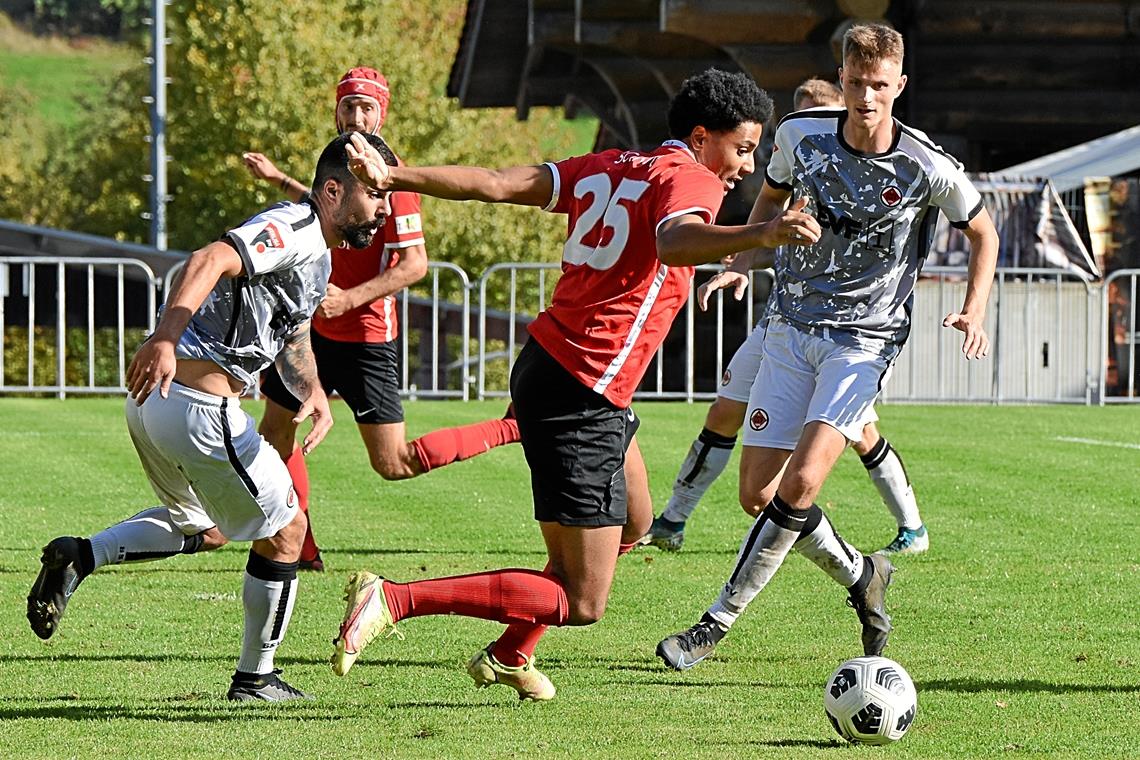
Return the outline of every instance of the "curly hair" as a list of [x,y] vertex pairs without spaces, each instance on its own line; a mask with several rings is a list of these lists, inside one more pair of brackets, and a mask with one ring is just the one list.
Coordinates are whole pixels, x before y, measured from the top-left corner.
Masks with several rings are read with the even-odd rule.
[[745,73],[733,73],[711,68],[685,80],[671,102],[668,114],[669,135],[677,139],[687,138],[698,124],[711,132],[730,132],[744,122],[765,123],[772,116],[773,104],[769,96]]

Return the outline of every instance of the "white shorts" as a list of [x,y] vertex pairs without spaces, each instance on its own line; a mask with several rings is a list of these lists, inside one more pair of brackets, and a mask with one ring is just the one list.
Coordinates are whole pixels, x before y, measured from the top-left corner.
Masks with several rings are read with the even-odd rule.
[[742,445],[791,450],[795,448],[806,424],[817,421],[825,422],[838,430],[850,441],[860,441],[864,425],[878,419],[873,406],[875,399],[888,378],[892,362],[874,351],[841,345],[799,330],[778,319],[772,319],[767,327],[758,327],[753,333],[761,333],[762,348],[758,371],[749,396]]
[[127,426],[146,474],[159,500],[169,509],[173,523],[186,535],[194,535],[215,526],[230,540],[249,541],[273,536],[294,519],[298,504],[289,473],[276,450],[257,433],[253,418],[241,411],[239,401],[191,389],[174,382],[166,399],[154,390],[140,408],[129,396],[126,401]]
[[731,358],[729,363],[723,374],[718,392],[718,396],[745,404],[749,400],[751,389],[758,372],[763,346],[765,328],[759,323],[750,333],[744,343],[740,345]]

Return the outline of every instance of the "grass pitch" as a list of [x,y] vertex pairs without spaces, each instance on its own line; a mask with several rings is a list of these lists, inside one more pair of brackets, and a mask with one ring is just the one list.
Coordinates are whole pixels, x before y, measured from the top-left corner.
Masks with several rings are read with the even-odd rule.
[[[296,614],[278,660],[290,682],[318,696],[309,705],[231,705],[223,699],[240,641],[242,545],[203,555],[101,570],[76,592],[57,637],[44,644],[24,621],[24,599],[38,568],[39,547],[56,534],[89,534],[154,503],[124,429],[119,399],[4,399],[0,401],[0,624],[0,729],[2,757],[328,757],[864,757],[1140,757],[1140,554],[1140,508],[1134,483],[1140,438],[1140,408],[887,406],[882,428],[905,459],[933,539],[928,555],[902,559],[888,601],[897,627],[886,653],[906,666],[919,688],[919,714],[907,738],[885,749],[850,748],[835,737],[822,709],[822,685],[837,662],[860,653],[857,621],[840,590],[804,559],[793,556],[709,661],[682,675],[666,670],[652,654],[657,640],[694,622],[730,571],[747,520],[736,504],[735,459],[690,523],[683,552],[673,555],[642,549],[620,561],[607,617],[590,628],[553,630],[539,647],[539,663],[560,690],[553,704],[520,704],[507,687],[475,691],[462,666],[471,653],[497,636],[501,625],[462,618],[421,618],[400,625],[408,639],[374,642],[347,678],[336,678],[327,666],[347,572],[363,567],[403,580],[511,566],[541,567],[545,556],[529,503],[529,476],[519,447],[507,447],[411,481],[387,484],[371,473],[350,417],[341,405],[332,435],[310,458],[314,524],[330,572],[302,575]],[[860,548],[877,548],[893,537],[893,524],[855,456],[845,455],[820,498],[840,531]],[[704,405],[640,404],[642,442],[659,511],[683,454],[703,421]],[[501,414],[502,403],[408,403],[411,434]]]

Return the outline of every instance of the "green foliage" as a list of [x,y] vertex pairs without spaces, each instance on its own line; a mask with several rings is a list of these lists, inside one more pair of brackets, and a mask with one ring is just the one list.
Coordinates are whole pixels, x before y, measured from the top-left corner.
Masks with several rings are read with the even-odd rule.
[[[933,539],[929,554],[901,558],[887,601],[896,627],[886,654],[904,665],[917,683],[920,710],[904,740],[884,748],[848,747],[837,739],[822,710],[823,681],[839,662],[860,652],[858,624],[842,590],[807,560],[793,554],[708,660],[684,674],[666,670],[652,652],[659,639],[694,622],[724,584],[749,521],[736,504],[738,453],[689,521],[684,549],[676,555],[641,549],[619,560],[605,618],[595,625],[549,630],[536,657],[559,691],[550,704],[521,703],[507,686],[473,689],[463,663],[503,630],[497,623],[454,616],[421,617],[400,623],[405,638],[377,639],[344,679],[332,675],[327,660],[341,615],[346,574],[362,568],[402,581],[510,567],[541,568],[547,559],[533,512],[529,475],[520,447],[508,446],[408,481],[383,482],[372,472],[350,413],[337,401],[330,436],[309,456],[314,530],[329,571],[300,577],[295,612],[276,660],[285,678],[317,699],[284,705],[232,705],[223,701],[242,635],[241,579],[249,547],[238,543],[214,552],[100,569],[76,590],[57,635],[43,643],[26,626],[23,601],[38,570],[39,549],[54,535],[89,535],[156,503],[124,428],[122,399],[5,399],[0,407],[0,604],[0,723],[4,759],[65,757],[226,758],[638,758],[832,760],[1139,757],[1140,634],[1137,494],[1121,483],[1135,467],[1140,407],[885,406],[882,427],[905,459]],[[819,499],[844,537],[862,549],[878,548],[894,535],[894,525],[856,456],[844,454]],[[659,509],[705,413],[704,405],[649,403],[637,406],[643,423],[638,435]],[[406,404],[409,436],[502,415],[504,403],[415,402]],[[1124,444],[1092,446],[1057,440],[1058,434]],[[257,417],[261,405],[247,401],[242,406]]]
[[0,85],[0,114],[4,115],[0,120],[0,217],[18,220],[28,220],[28,190],[36,184],[35,177],[36,168],[43,159],[45,148],[44,142],[36,137],[35,120],[32,115],[31,95],[28,90],[18,85],[9,85],[6,78]]
[[[529,122],[518,123],[512,111],[463,110],[444,93],[464,17],[464,0],[432,0],[415,4],[345,0],[315,6],[301,0],[246,0],[234,3],[201,0],[170,5],[168,118],[169,186],[169,246],[192,250],[279,197],[276,189],[251,180],[239,158],[244,150],[264,152],[290,175],[307,180],[320,150],[333,135],[334,83],[353,65],[371,64],[383,71],[392,85],[393,100],[384,134],[409,164],[466,163],[496,166],[533,163],[570,154],[581,148],[580,131],[568,127],[556,111],[533,110]],[[148,171],[148,117],[139,100],[148,90],[147,72],[140,64],[121,78],[109,103],[66,158],[55,156],[47,168],[53,185],[64,189],[36,215],[41,222],[129,240],[146,241],[149,224],[138,217],[148,207],[147,186],[139,177]],[[454,261],[475,277],[495,261],[558,260],[561,243],[561,220],[536,210],[425,200],[425,225],[429,254],[437,260]]]
[[[97,328],[89,344],[88,331],[84,328],[66,328],[64,340],[64,386],[85,387],[91,385],[92,371],[95,387],[120,387],[120,362],[117,338],[118,333],[115,328]],[[32,385],[41,386],[58,384],[57,349],[57,330],[53,327],[36,326],[32,338]],[[28,328],[9,326],[4,330],[3,355],[4,363],[3,384],[23,386],[28,384]],[[145,337],[147,330],[143,328],[127,328],[124,337],[123,372],[135,349]]]

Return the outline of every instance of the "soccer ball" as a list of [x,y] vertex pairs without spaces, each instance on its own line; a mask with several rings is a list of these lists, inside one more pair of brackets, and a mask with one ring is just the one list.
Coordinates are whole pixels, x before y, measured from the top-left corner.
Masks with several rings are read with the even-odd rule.
[[897,741],[906,733],[913,721],[917,710],[917,694],[911,678],[901,665],[885,657],[865,656],[845,661],[832,674],[825,685],[824,706],[828,717],[835,729],[844,739],[857,744],[882,745]]

